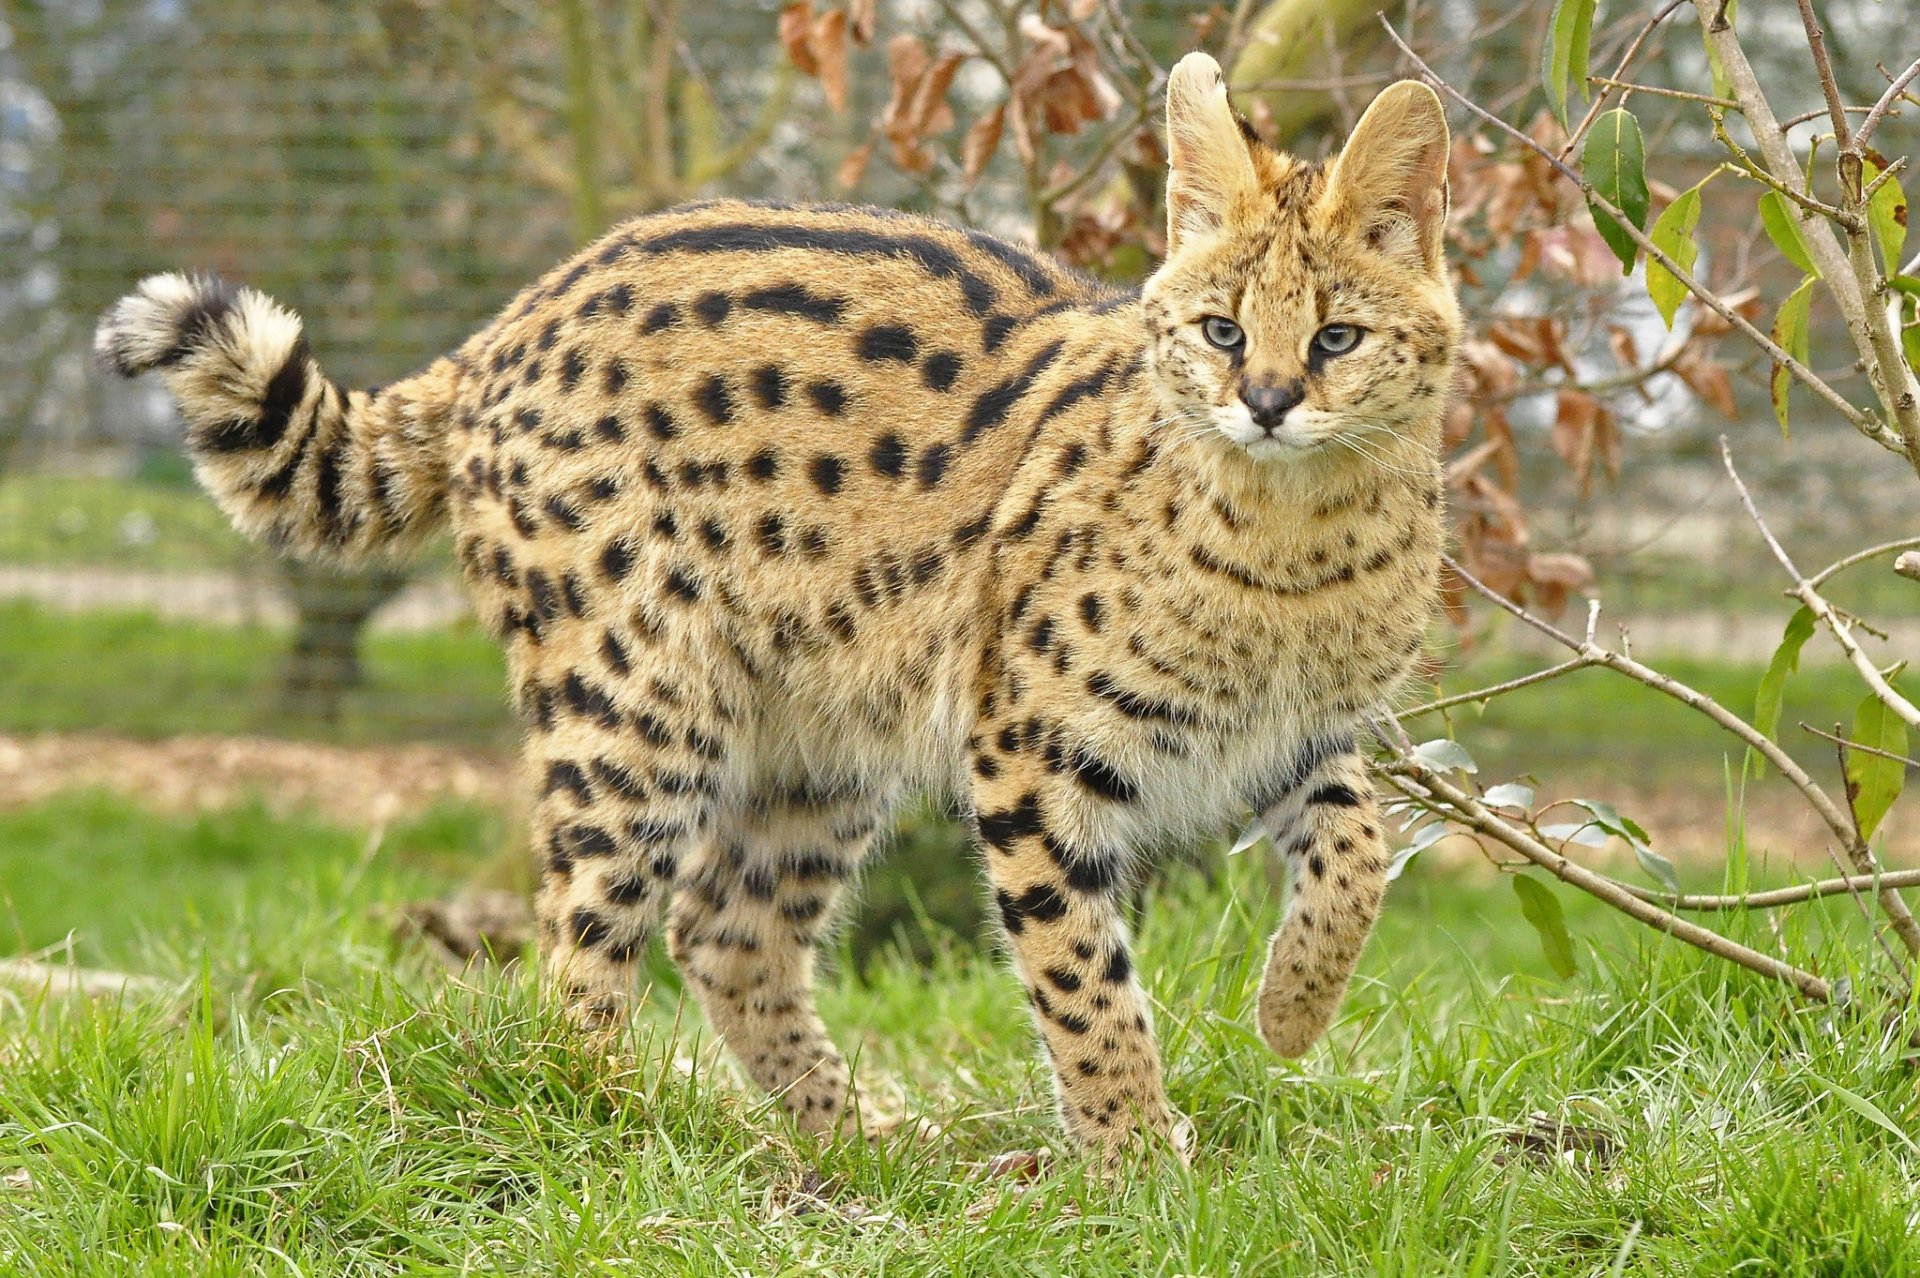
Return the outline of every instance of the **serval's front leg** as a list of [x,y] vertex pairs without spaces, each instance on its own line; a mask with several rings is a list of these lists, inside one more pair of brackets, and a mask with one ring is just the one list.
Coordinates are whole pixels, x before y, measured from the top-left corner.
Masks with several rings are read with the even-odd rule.
[[1279,1055],[1300,1056],[1326,1031],[1337,1011],[1384,897],[1388,863],[1380,816],[1364,762],[1349,740],[1333,751],[1312,753],[1275,812],[1269,809],[1275,841],[1289,863],[1294,892],[1287,914],[1272,940],[1257,1003],[1257,1024],[1264,1041]]
[[[1126,875],[1122,849],[1084,846],[1068,830],[1086,824],[1070,816],[1088,797],[1073,791],[1071,777],[1048,768],[1038,751],[976,756],[972,800],[997,912],[1054,1071],[1060,1115],[1069,1134],[1079,1144],[1114,1157],[1145,1133],[1175,1139],[1177,1116],[1166,1099],[1148,1000],[1134,975],[1122,906]],[[982,734],[991,741],[1008,725],[992,724]]]

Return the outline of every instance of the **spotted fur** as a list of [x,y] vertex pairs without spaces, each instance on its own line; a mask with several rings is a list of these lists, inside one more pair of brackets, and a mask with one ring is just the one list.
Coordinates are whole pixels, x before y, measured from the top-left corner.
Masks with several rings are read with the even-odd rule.
[[[1241,126],[1211,61],[1195,55],[1169,83],[1170,257],[1138,296],[1113,294],[992,237],[882,210],[713,201],[629,222],[531,286],[456,353],[381,391],[343,392],[311,360],[296,318],[256,293],[176,276],[151,278],[102,321],[99,349],[124,374],[159,369],[181,404],[200,476],[242,528],[302,552],[348,556],[414,538],[445,520],[478,613],[507,649],[532,789],[544,974],[588,1024],[617,1025],[631,994],[634,960],[664,917],[669,947],[717,1032],[806,1129],[830,1129],[842,1115],[849,1072],[812,1008],[811,955],[896,803],[921,788],[962,796],[979,834],[993,902],[1055,1075],[1063,1121],[1082,1143],[1110,1150],[1174,1127],[1121,907],[1139,848],[1213,828],[1250,803],[1281,813],[1296,889],[1259,993],[1258,1028],[1277,1052],[1301,1053],[1327,1028],[1381,901],[1386,864],[1380,819],[1351,732],[1407,671],[1430,615],[1442,525],[1437,432],[1459,325],[1440,252],[1447,131],[1431,92],[1405,83],[1381,95],[1340,157],[1325,168],[1271,152]],[[1313,335],[1335,321],[1365,331],[1353,351],[1329,358]],[[1246,340],[1233,352],[1208,344],[1202,320],[1231,318]]]

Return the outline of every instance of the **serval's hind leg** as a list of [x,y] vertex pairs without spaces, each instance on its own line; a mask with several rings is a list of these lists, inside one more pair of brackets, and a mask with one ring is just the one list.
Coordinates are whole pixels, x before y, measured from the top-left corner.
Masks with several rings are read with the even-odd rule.
[[821,1133],[836,1128],[846,1104],[850,1077],[847,1064],[815,1012],[812,988],[815,947],[831,926],[847,881],[856,873],[879,832],[884,805],[868,795],[824,793],[801,787],[763,797],[748,809],[721,821],[684,877],[670,913],[669,949],[715,1030],[758,1085],[778,1098],[802,1129]]
[[[639,700],[630,712],[574,674],[560,694],[546,730],[535,732],[528,749],[528,762],[538,796],[532,824],[536,851],[542,859],[542,880],[536,899],[543,987],[563,1000],[571,1018],[597,1035],[610,1035],[624,1024],[633,994],[635,963],[653,934],[677,875],[710,825],[711,795],[717,786],[719,723],[693,722],[675,735],[633,727],[665,719],[668,707],[648,705],[644,691],[631,684],[621,691]],[[683,720],[692,715],[684,699],[672,710]]]

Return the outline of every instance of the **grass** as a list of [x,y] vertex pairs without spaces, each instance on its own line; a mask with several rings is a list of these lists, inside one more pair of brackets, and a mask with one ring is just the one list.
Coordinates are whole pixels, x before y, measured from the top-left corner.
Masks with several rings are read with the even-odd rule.
[[[1172,1096],[1199,1131],[1193,1168],[1138,1167],[1116,1184],[1092,1182],[1069,1162],[1026,1193],[980,1179],[974,1166],[996,1152],[1051,1140],[1046,1084],[1013,980],[967,937],[926,937],[929,965],[892,958],[830,973],[821,1002],[868,1077],[890,1077],[946,1134],[939,1142],[814,1145],[710,1066],[692,1079],[674,1063],[704,1044],[658,956],[627,1055],[611,1069],[587,1058],[515,975],[453,980],[390,936],[379,909],[464,875],[460,846],[489,838],[485,816],[448,810],[398,832],[371,857],[355,835],[250,807],[199,819],[158,818],[122,801],[73,794],[0,817],[0,880],[24,938],[85,932],[86,954],[175,981],[178,998],[119,1006],[30,1008],[0,1015],[0,1186],[0,1272],[96,1274],[639,1273],[643,1274],[1878,1275],[1912,1271],[1919,1261],[1915,1069],[1871,1017],[1833,1019],[1560,891],[1579,945],[1580,975],[1553,981],[1505,883],[1416,862],[1394,891],[1339,1028],[1299,1064],[1272,1059],[1248,1027],[1261,945],[1278,912],[1251,857],[1228,861],[1213,881],[1183,873],[1153,897],[1139,927],[1138,967],[1157,1004]],[[1846,903],[1783,914],[1783,942],[1838,976],[1862,940]],[[1597,1150],[1531,1153],[1513,1137],[1536,1112],[1589,1129]]]

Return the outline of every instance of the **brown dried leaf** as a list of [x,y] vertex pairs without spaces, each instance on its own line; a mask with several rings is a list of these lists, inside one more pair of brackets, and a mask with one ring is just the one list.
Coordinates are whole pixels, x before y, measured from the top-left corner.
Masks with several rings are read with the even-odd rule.
[[778,21],[779,40],[790,59],[799,70],[810,76],[818,76],[819,64],[810,46],[809,39],[813,21],[813,8],[810,0],[795,0],[782,8]]
[[1576,389],[1563,389],[1558,392],[1556,414],[1551,439],[1554,450],[1580,478],[1584,493],[1591,467],[1595,430],[1601,411],[1600,402],[1592,395]]
[[959,68],[968,59],[965,53],[950,53],[942,56],[931,63],[919,78],[907,116],[906,125],[915,137],[924,138],[944,132],[953,126],[953,114],[946,101],[946,95]]
[[869,141],[849,152],[836,170],[836,182],[842,190],[851,190],[859,185],[873,152],[873,142]]
[[1006,104],[1003,102],[974,122],[966,132],[962,148],[962,165],[965,184],[969,189],[975,185],[997,149],[1002,135],[1006,114]]
[[1623,457],[1623,441],[1616,414],[1610,407],[1604,405],[1593,434],[1595,452],[1611,479],[1617,480],[1621,472]]
[[1564,607],[1570,592],[1586,587],[1593,579],[1593,568],[1583,556],[1565,553],[1539,553],[1528,555],[1526,563],[1526,573],[1536,605],[1551,615],[1558,614]]
[[876,29],[878,0],[850,0],[847,7],[850,35],[856,45],[864,47],[870,43]]
[[808,33],[808,46],[818,66],[817,74],[827,101],[836,112],[846,110],[848,82],[848,20],[845,11],[829,10],[815,18]]
[[1640,363],[1636,343],[1628,330],[1616,324],[1608,324],[1609,349],[1614,359],[1624,372],[1637,369]]
[[1672,365],[1672,370],[1693,393],[1725,417],[1732,420],[1736,415],[1737,410],[1729,376],[1724,368],[1696,347],[1690,345]]

